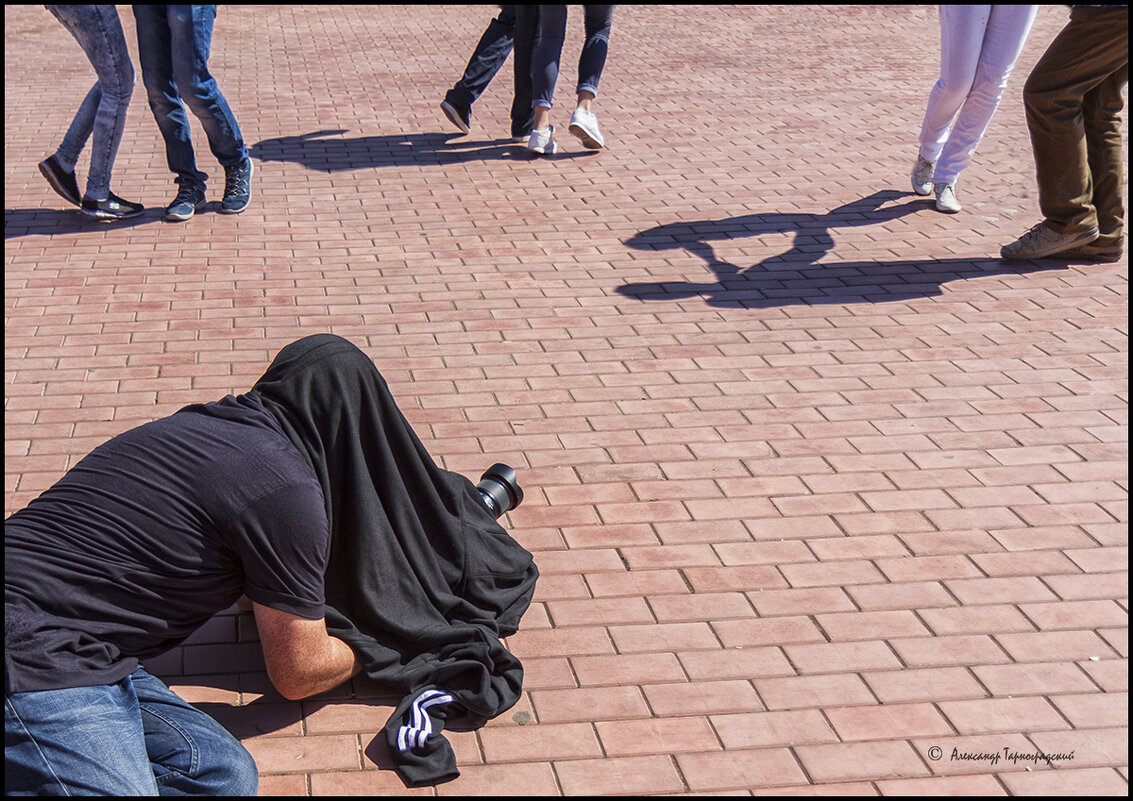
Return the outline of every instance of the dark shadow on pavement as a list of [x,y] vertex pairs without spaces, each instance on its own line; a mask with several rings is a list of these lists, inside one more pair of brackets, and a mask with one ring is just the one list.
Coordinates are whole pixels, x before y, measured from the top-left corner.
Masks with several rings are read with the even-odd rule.
[[[939,295],[943,284],[963,279],[1000,274],[1016,274],[1066,267],[1067,261],[1009,262],[997,258],[834,262],[818,263],[834,246],[832,230],[882,224],[926,208],[923,200],[882,208],[882,204],[906,197],[907,193],[883,190],[820,215],[797,213],[764,213],[714,220],[670,223],[644,230],[624,242],[630,248],[646,251],[682,249],[704,260],[717,280],[702,282],[666,281],[632,283],[616,288],[618,293],[641,301],[670,301],[702,296],[707,305],[720,308],[766,308],[795,305],[882,303]],[[716,252],[720,244],[771,234],[794,233],[793,247],[744,268],[720,258]]]
[[164,214],[164,208],[148,208],[139,216],[119,221],[107,222],[92,220],[82,215],[77,208],[52,209],[46,208],[6,209],[4,213],[4,238],[9,239],[32,235],[54,235],[103,232],[113,229],[127,228],[162,221]]
[[[299,135],[278,137],[257,142],[248,149],[252,158],[265,162],[294,162],[314,171],[330,173],[414,164],[440,166],[493,159],[522,161],[537,158],[527,151],[524,143],[513,143],[510,138],[494,140],[474,140],[462,134],[435,133],[393,134],[345,138],[346,129],[327,129]],[[551,158],[558,159],[590,155],[598,151],[562,153]]]

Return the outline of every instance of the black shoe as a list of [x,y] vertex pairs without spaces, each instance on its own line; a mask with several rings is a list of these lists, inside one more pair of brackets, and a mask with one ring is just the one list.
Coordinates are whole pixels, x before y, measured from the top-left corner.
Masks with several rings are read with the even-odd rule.
[[176,198],[166,209],[165,220],[175,222],[185,221],[193,217],[196,212],[201,210],[205,204],[205,194],[203,186],[186,182],[179,178],[177,180],[180,186]]
[[106,199],[96,200],[84,196],[81,205],[81,213],[88,218],[104,221],[112,221],[126,219],[138,216],[144,211],[144,207],[140,204],[124,200],[111,192]]
[[38,164],[39,169],[54,191],[66,200],[76,206],[81,206],[81,199],[74,173],[65,171],[59,163],[56,157],[52,155]]
[[250,158],[246,157],[243,163],[229,167],[225,167],[226,183],[220,209],[222,213],[231,214],[242,213],[250,203],[250,182],[253,172],[253,164]]
[[466,134],[470,132],[470,109],[459,108],[455,106],[446,99],[439,105],[442,111],[448,119],[454,125],[462,132]]

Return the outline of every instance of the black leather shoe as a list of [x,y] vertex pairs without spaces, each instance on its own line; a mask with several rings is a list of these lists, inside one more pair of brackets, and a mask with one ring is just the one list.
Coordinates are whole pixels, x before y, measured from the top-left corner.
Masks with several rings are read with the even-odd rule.
[[54,154],[38,164],[39,169],[54,191],[73,205],[80,206],[81,201],[76,179],[74,173],[65,171],[59,163]]
[[470,109],[459,108],[446,99],[439,105],[442,111],[450,122],[455,126],[463,133],[468,134],[470,130]]
[[111,192],[107,198],[102,200],[96,200],[84,197],[81,204],[81,212],[84,216],[94,219],[105,221],[111,221],[131,218],[142,214],[144,207],[140,204],[124,200],[118,197]]

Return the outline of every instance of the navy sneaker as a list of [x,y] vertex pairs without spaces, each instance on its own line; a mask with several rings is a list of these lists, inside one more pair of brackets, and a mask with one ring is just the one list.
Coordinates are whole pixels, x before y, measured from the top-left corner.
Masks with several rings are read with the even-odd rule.
[[220,207],[221,213],[232,214],[241,213],[247,208],[250,202],[250,183],[253,172],[253,163],[250,158],[246,157],[243,163],[229,167],[225,167],[226,181],[224,193]]
[[110,191],[108,198],[97,200],[86,197],[82,199],[80,210],[83,215],[89,218],[104,221],[112,221],[131,218],[138,216],[144,211],[144,207],[140,204],[124,200]]
[[463,133],[468,134],[470,130],[470,110],[456,107],[446,99],[440,103],[440,107],[447,119]]
[[54,191],[70,203],[77,206],[81,206],[81,199],[74,173],[65,171],[54,154],[39,163],[38,168]]
[[166,209],[165,220],[173,222],[185,221],[193,217],[196,212],[201,210],[206,205],[204,187],[198,184],[192,184],[178,179],[179,189],[176,198]]

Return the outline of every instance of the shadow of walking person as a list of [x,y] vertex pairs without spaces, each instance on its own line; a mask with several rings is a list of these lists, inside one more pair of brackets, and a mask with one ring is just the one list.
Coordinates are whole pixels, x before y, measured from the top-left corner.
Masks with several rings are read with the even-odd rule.
[[[728,308],[761,308],[802,305],[888,302],[941,294],[942,283],[979,276],[1008,273],[1013,275],[1060,265],[1008,265],[998,259],[968,259],[829,262],[820,264],[821,258],[836,248],[832,231],[858,227],[883,225],[925,208],[921,199],[891,207],[884,204],[910,196],[894,190],[882,190],[822,214],[769,212],[715,220],[669,223],[637,233],[624,242],[628,248],[646,251],[682,249],[702,259],[717,279],[709,282],[667,281],[630,283],[617,288],[618,294],[644,301],[671,301],[701,296],[709,306]],[[717,251],[738,240],[785,234],[792,235],[792,246],[744,268],[721,257]]]
[[300,164],[313,171],[331,173],[415,164],[439,166],[492,159],[530,160],[523,145],[508,138],[492,140],[470,141],[458,134],[434,133],[390,134],[345,138],[346,129],[325,129],[302,134],[261,140],[249,148],[250,156],[262,162],[291,162]]

